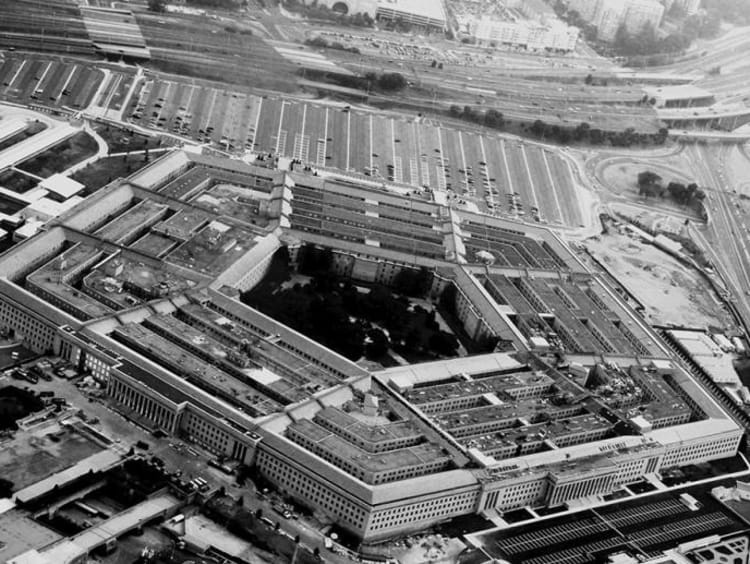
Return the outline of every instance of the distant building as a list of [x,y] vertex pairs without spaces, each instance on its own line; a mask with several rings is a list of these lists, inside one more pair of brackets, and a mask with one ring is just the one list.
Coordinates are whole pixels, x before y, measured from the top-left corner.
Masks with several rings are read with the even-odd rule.
[[696,14],[699,10],[701,5],[701,0],[675,0],[675,3],[681,7],[685,12],[688,16]]
[[577,43],[580,31],[557,20],[553,20],[548,23],[527,20],[517,21],[501,21],[489,18],[483,18],[475,22],[471,32],[480,44],[493,44],[525,47],[531,50],[552,50],[568,52],[573,51]]
[[446,23],[446,17],[442,2],[417,0],[304,0],[306,4],[313,4],[322,5],[342,14],[353,15],[359,13],[366,14],[375,19],[393,21],[398,20],[411,25],[427,28],[445,29]]
[[665,11],[665,6],[657,0],[569,0],[568,4],[569,8],[578,11],[582,18],[597,28],[599,39],[606,41],[613,40],[619,27],[624,25],[630,33],[638,33],[646,24],[650,24],[657,28],[660,24]]

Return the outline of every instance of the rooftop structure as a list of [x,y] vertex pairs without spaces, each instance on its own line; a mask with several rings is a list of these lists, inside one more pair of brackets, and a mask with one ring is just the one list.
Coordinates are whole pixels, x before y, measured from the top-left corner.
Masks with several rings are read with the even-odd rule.
[[60,200],[66,200],[76,195],[84,189],[84,185],[63,175],[58,173],[51,176],[41,181],[37,186],[56,196]]

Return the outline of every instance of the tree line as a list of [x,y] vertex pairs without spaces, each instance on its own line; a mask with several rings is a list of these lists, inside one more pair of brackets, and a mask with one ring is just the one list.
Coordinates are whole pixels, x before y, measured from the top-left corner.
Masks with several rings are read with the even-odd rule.
[[646,170],[639,173],[637,179],[639,194],[647,198],[649,197],[668,198],[680,205],[692,207],[701,213],[702,209],[702,204],[706,196],[704,191],[695,183],[684,184],[679,182],[673,181],[665,185],[663,184],[661,176],[651,171]]
[[531,134],[544,140],[553,140],[562,144],[567,144],[571,142],[586,143],[594,145],[609,144],[613,146],[624,147],[635,145],[646,145],[650,144],[659,145],[663,144],[668,136],[668,131],[665,127],[660,129],[655,133],[638,133],[631,127],[621,131],[609,131],[591,127],[587,122],[582,122],[572,129],[564,128],[554,124],[548,124],[541,120],[537,120],[527,129]]

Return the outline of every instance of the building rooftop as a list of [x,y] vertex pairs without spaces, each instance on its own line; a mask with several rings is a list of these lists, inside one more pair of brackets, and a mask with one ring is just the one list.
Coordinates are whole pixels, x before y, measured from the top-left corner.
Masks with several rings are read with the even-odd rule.
[[281,405],[268,397],[257,389],[182,348],[178,345],[142,325],[130,323],[116,328],[112,336],[129,346],[138,350],[157,363],[201,388],[217,394],[225,401],[247,411],[251,416],[268,414],[280,409]]
[[183,293],[199,285],[202,280],[197,276],[190,277],[190,273],[174,271],[167,264],[143,260],[119,254],[102,263],[84,279],[84,286],[99,296],[114,308],[114,303],[120,308],[129,308],[141,302]]
[[199,272],[206,275],[216,276],[226,269],[255,245],[255,233],[221,218],[212,220],[209,224],[188,240],[167,255],[165,260]]
[[59,534],[45,527],[22,512],[17,510],[11,510],[0,514],[0,561],[5,562],[30,550],[42,548],[62,538]]
[[167,212],[168,207],[153,200],[143,200],[99,229],[95,234],[98,237],[117,243],[121,243],[135,233],[139,232],[159,217]]
[[[292,436],[296,433],[304,437],[319,448],[324,457],[337,466],[349,465],[358,468],[367,473],[376,473],[403,470],[406,474],[410,468],[432,465],[450,465],[451,458],[443,448],[438,445],[428,443],[411,447],[376,453],[368,453],[332,432],[309,420],[303,418],[289,426],[286,433]],[[426,469],[425,473],[431,473],[442,468],[438,467],[431,469]],[[373,483],[373,479],[365,476],[363,481]],[[384,481],[392,481],[399,478],[395,477]]]
[[84,276],[86,269],[94,264],[103,257],[104,253],[96,248],[85,243],[80,243],[75,245],[37,270],[26,278],[31,291],[36,293],[37,288],[67,304],[69,312],[80,318],[87,319],[100,317],[113,313],[112,309],[73,286],[74,283]]
[[76,194],[82,191],[85,187],[84,185],[64,175],[57,173],[43,180],[39,184],[40,187],[59,196],[62,199],[67,199]]
[[416,405],[427,404],[457,398],[483,395],[488,394],[499,394],[505,398],[512,397],[516,391],[531,387],[538,387],[549,388],[555,382],[552,378],[542,372],[517,372],[495,375],[491,373],[474,373],[458,382],[417,387],[405,394],[408,400]]
[[325,426],[330,426],[344,430],[359,437],[364,441],[372,443],[384,442],[413,437],[417,438],[423,435],[410,421],[401,421],[384,424],[370,424],[355,417],[336,407],[326,407],[315,414],[315,421]]
[[182,209],[178,211],[168,219],[154,226],[154,229],[170,238],[183,241],[187,240],[198,230],[210,222],[215,216],[207,210],[191,207]]
[[217,339],[234,351],[246,350],[256,363],[265,366],[278,374],[276,385],[281,393],[289,394],[291,398],[302,398],[331,385],[340,382],[340,378],[328,372],[323,368],[284,347],[280,339],[275,335],[265,335],[239,323],[231,321],[219,313],[199,304],[187,304],[179,310],[187,323],[198,322],[197,327],[204,325],[216,332]]
[[129,246],[134,250],[156,258],[160,258],[176,245],[176,241],[165,236],[154,232],[149,232]]

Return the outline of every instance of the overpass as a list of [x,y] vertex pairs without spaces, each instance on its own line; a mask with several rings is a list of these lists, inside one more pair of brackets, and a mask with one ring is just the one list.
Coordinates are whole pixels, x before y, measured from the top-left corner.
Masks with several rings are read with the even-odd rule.
[[664,122],[669,129],[693,128],[700,128],[709,129],[720,128],[728,131],[732,131],[743,125],[750,122],[750,108],[743,105],[723,106],[714,105],[709,107],[678,108],[660,108],[656,110],[658,118]]
[[730,144],[743,144],[750,141],[750,130],[740,131],[733,131],[729,132],[710,130],[706,131],[698,130],[687,130],[669,129],[669,137],[676,140],[685,141],[700,141]]

